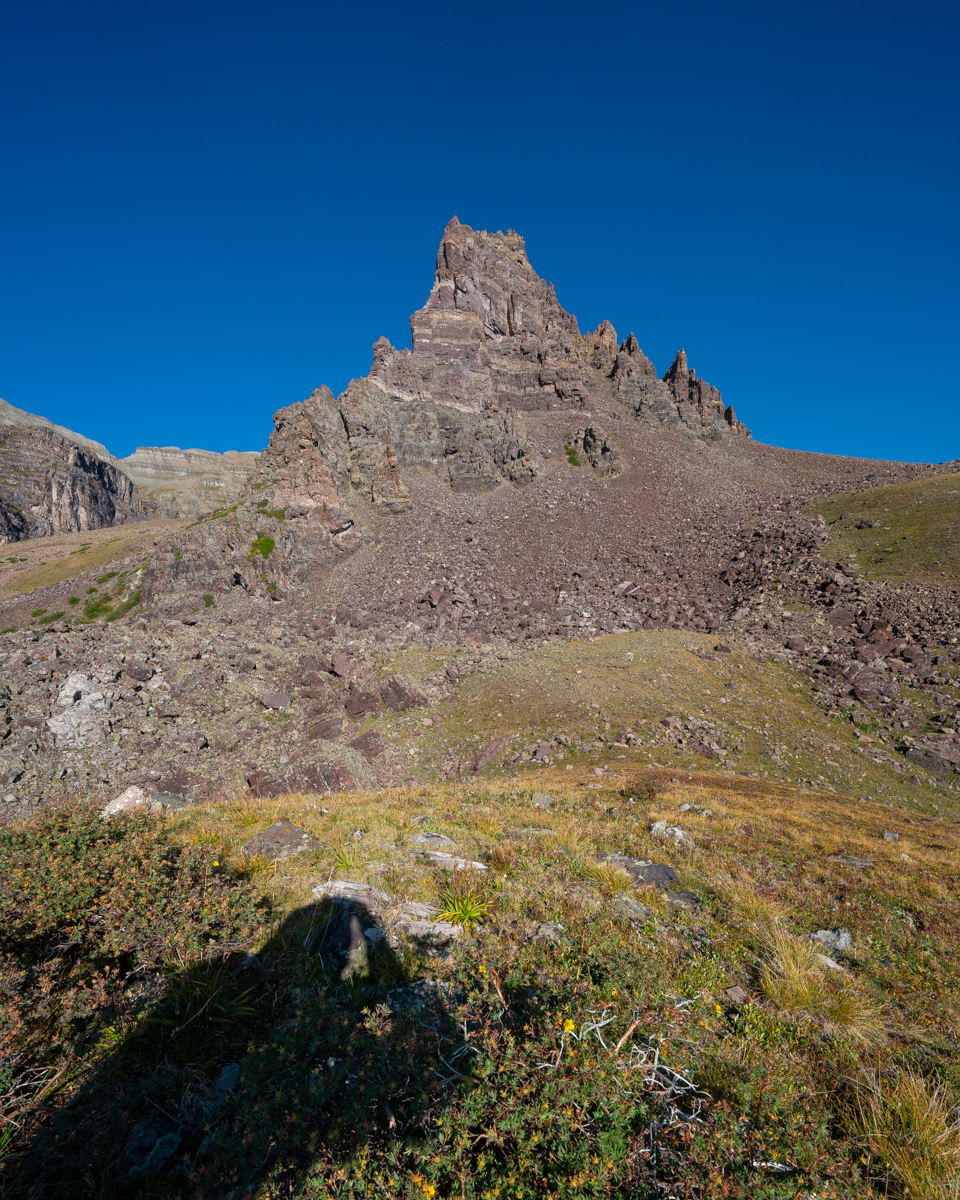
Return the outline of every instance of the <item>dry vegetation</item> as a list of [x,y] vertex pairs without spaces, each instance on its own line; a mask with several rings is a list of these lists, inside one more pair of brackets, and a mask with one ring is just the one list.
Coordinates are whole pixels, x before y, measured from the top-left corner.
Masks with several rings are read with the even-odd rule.
[[[244,913],[261,912],[259,930],[209,929],[144,971],[152,983],[124,1008],[129,983],[109,995],[86,1041],[23,1042],[9,1069],[7,1195],[26,1195],[43,1161],[59,1164],[43,1195],[126,1195],[110,1171],[132,1124],[159,1106],[186,1130],[177,1153],[183,1175],[140,1185],[139,1195],[484,1196],[901,1197],[956,1197],[959,977],[957,959],[959,826],[945,819],[925,821],[889,806],[710,775],[681,780],[648,768],[602,784],[579,772],[546,771],[520,788],[492,781],[326,797],[228,798],[157,827],[222,889],[219,913],[249,896]],[[343,974],[317,953],[315,885],[331,878],[370,883],[399,901],[419,900],[466,929],[449,954],[371,952],[363,969]],[[243,849],[252,836],[284,816],[303,826],[323,847],[279,864],[253,859]],[[610,851],[673,864],[699,908],[636,886],[627,872],[596,860]],[[443,1016],[392,1014],[385,997],[423,977],[450,988]],[[411,838],[424,830],[444,835],[489,872],[440,872],[419,853]],[[825,965],[807,934],[841,925],[854,935],[840,972]],[[240,1063],[242,1086],[226,1110],[208,1099],[219,1070],[231,1060]],[[85,1129],[93,1119],[117,1144],[84,1143],[82,1170],[70,1159],[67,1128]],[[648,826],[658,818],[683,826],[694,847],[652,837]],[[647,912],[631,923],[617,904],[630,894]],[[530,784],[555,798],[549,809],[531,810]],[[23,1079],[39,1080],[33,1096],[57,1078],[35,1108]],[[868,869],[828,860],[841,854],[872,860]],[[544,921],[563,926],[556,940],[538,935]],[[57,1128],[55,1113],[72,1099],[68,1125]]]

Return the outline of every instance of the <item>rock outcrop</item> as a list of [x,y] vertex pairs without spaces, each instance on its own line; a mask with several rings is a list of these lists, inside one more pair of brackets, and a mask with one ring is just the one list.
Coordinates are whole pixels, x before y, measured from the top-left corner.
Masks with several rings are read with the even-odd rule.
[[0,542],[7,543],[32,538],[111,527],[132,520],[142,520],[153,512],[142,501],[134,484],[126,474],[53,430],[42,426],[8,426],[0,426]]
[[[683,350],[661,380],[632,333],[621,345],[609,321],[583,337],[574,316],[560,306],[553,287],[534,272],[519,234],[476,231],[453,218],[443,233],[433,287],[425,305],[411,316],[412,350],[396,349],[383,337],[373,346],[373,366],[367,378],[354,379],[340,396],[321,386],[304,401],[278,411],[269,443],[246,483],[242,502],[234,510],[181,534],[175,548],[159,556],[143,584],[146,600],[180,584],[276,591],[285,582],[300,583],[359,547],[377,514],[398,516],[412,507],[409,477],[435,473],[454,493],[480,495],[505,484],[522,485],[540,476],[545,466],[528,439],[524,413],[579,412],[613,403],[646,424],[672,427],[704,441],[750,435],[714,389],[688,368]],[[584,422],[567,445],[601,477],[613,479],[624,471],[621,455],[602,427]],[[171,470],[172,462],[148,458],[164,452],[138,451],[143,469]]]
[[139,488],[142,501],[156,506],[170,516],[192,517],[232,504],[242,496],[246,483],[256,468],[260,452],[228,451],[224,453],[195,449],[182,450],[177,447],[139,447],[130,457],[118,458],[102,444],[42,417],[25,411],[0,399],[0,432],[3,426],[49,430],[125,475]]
[[619,346],[613,325],[604,321],[593,334],[581,336],[576,318],[561,307],[552,286],[538,276],[528,261],[523,240],[517,233],[475,231],[454,218],[445,229],[438,256],[435,282],[425,306],[411,316],[412,350],[397,350],[384,337],[374,346],[374,364],[368,380],[391,399],[406,402],[428,401],[474,413],[495,405],[528,411],[582,409],[612,386],[612,396],[642,421],[673,427],[706,439],[750,435],[731,407],[725,407],[718,390],[695,376],[682,349],[662,380],[632,334]]

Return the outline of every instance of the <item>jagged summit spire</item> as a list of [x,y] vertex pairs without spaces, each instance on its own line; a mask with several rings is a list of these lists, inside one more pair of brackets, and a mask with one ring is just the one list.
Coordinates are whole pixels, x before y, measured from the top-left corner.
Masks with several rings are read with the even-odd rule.
[[539,276],[527,257],[524,239],[514,232],[476,230],[453,217],[444,229],[437,255],[435,281],[425,305],[411,316],[412,351],[395,350],[383,341],[377,343],[370,381],[394,399],[431,401],[474,412],[501,405],[528,411],[585,409],[606,397],[626,404],[638,418],[660,425],[685,426],[698,436],[723,436],[743,429],[725,416],[719,392],[698,380],[691,396],[693,376],[682,349],[662,380],[632,333],[620,347],[612,323],[604,320],[593,334],[581,335],[576,318],[559,304],[553,285]]

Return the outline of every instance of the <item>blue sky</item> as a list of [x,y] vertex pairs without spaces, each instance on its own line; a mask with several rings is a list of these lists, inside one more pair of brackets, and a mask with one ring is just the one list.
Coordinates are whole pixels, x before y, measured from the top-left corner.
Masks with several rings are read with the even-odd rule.
[[119,3],[33,0],[4,6],[0,26],[0,397],[104,441],[118,455],[145,443],[258,450],[268,440],[273,412],[325,382],[336,391],[369,369],[378,335],[409,346],[408,315],[426,299],[441,231],[451,214],[476,227],[515,229],[525,235],[531,260],[586,331],[607,317],[624,338],[632,329],[662,374],[679,346],[762,440],[804,449],[930,461],[960,457],[960,410],[954,373],[958,354],[958,9],[946,3],[610,3],[598,7],[532,3],[502,9],[442,3],[345,5],[207,0]]

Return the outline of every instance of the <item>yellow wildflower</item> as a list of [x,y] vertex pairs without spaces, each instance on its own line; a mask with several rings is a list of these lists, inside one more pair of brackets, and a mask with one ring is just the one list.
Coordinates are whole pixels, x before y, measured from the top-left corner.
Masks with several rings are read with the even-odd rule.
[[567,1032],[573,1032],[576,1027],[574,1021],[568,1018],[564,1022],[563,1029]]

